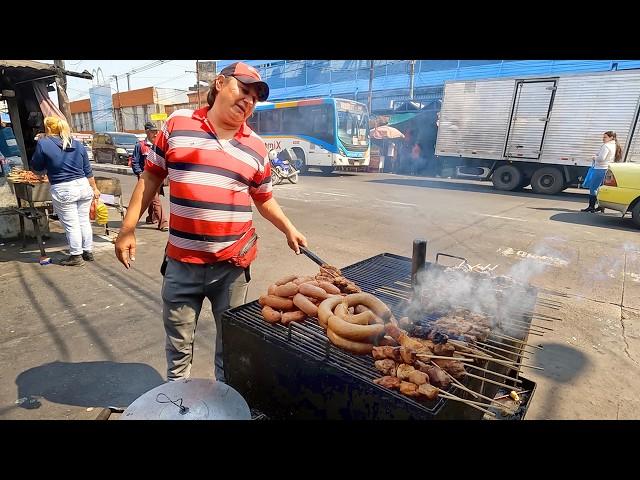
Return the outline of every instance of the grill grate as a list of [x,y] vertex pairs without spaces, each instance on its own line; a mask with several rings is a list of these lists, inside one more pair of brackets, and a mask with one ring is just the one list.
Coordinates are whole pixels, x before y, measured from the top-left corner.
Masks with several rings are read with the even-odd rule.
[[[270,407],[285,412],[284,395],[288,395],[287,390],[300,390],[300,384],[309,384],[311,392],[299,393],[295,400],[291,399],[288,408],[293,409],[308,397],[325,395],[325,403],[330,396],[338,396],[345,405],[340,409],[341,418],[473,418],[479,414],[463,404],[440,398],[433,401],[418,402],[411,398],[373,383],[373,379],[380,377],[380,373],[374,368],[372,356],[358,356],[342,351],[331,344],[316,319],[288,325],[269,324],[262,318],[260,305],[256,301],[227,311],[223,317],[224,362],[230,385],[239,390],[251,402],[271,417]],[[343,268],[342,274],[366,292],[373,294],[386,303],[398,319],[403,315],[408,302],[397,295],[389,292],[389,288],[410,295],[411,259],[388,253],[384,253]],[[491,397],[497,390],[496,386],[481,380],[467,378],[462,382],[467,387]],[[530,324],[535,301],[535,294],[532,304],[523,306],[520,318]],[[481,366],[500,373],[506,373],[513,369],[485,361]],[[502,353],[519,362],[523,351],[522,346],[512,342],[515,351],[513,355]],[[463,398],[471,397],[453,384],[448,391]],[[265,398],[276,390],[280,392],[280,405]],[[379,402],[385,405],[386,413],[375,412],[370,405]],[[354,411],[356,403],[368,413],[359,417]],[[267,369],[264,363],[273,358],[280,358]],[[329,383],[349,383],[348,387],[328,386]],[[240,358],[230,353],[244,350],[248,352]],[[427,268],[445,268],[437,264],[427,263]],[[314,406],[324,405],[320,399]],[[333,387],[339,391],[329,392]],[[526,341],[527,331],[522,338]]]

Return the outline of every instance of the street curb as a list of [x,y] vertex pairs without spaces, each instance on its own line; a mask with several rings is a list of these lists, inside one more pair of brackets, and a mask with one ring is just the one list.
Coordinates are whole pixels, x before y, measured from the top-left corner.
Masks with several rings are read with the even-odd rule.
[[92,170],[96,171],[113,173],[117,174],[126,175],[135,175],[130,167],[109,165],[101,164],[97,164],[92,162],[91,164]]

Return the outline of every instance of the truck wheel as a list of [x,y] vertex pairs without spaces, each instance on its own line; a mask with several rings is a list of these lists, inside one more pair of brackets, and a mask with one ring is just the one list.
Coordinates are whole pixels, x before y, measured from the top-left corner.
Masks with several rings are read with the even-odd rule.
[[532,177],[531,182],[532,190],[536,193],[553,195],[562,191],[565,187],[565,183],[563,175],[561,171],[554,167],[542,167],[535,171]]
[[330,166],[332,167],[320,167],[321,172],[325,175],[329,175],[334,171],[334,167]]
[[636,204],[632,210],[632,220],[636,227],[640,228],[640,201],[636,203]]
[[502,165],[493,172],[492,179],[493,184],[496,189],[506,191],[511,191],[517,189],[522,180],[522,174],[520,170],[513,165]]

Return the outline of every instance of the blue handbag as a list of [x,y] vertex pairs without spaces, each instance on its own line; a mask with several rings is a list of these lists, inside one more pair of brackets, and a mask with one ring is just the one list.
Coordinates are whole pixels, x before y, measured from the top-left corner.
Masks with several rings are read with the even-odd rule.
[[590,167],[582,183],[582,188],[590,189],[590,184],[593,178],[593,167]]

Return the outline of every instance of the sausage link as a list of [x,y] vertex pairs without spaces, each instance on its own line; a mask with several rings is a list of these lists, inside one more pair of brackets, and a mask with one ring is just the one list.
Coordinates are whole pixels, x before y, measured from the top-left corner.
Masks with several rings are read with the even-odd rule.
[[290,282],[294,281],[297,277],[297,275],[289,275],[287,276],[282,278],[275,282],[275,285],[278,286],[283,285]]
[[299,293],[297,293],[293,298],[293,304],[297,307],[307,315],[310,317],[317,317],[318,313],[318,307],[307,297]]
[[282,316],[280,312],[275,310],[271,307],[267,305],[265,305],[262,309],[262,314],[265,320],[270,323],[276,323],[280,321]]
[[282,285],[276,287],[275,291],[275,295],[282,297],[292,297],[298,293],[298,286],[292,282]]
[[318,286],[330,294],[339,294],[341,293],[340,289],[331,283],[326,281],[318,281]]
[[264,306],[267,305],[277,310],[293,310],[294,306],[292,300],[273,295],[262,295],[259,299],[259,303]]
[[328,296],[327,292],[321,288],[307,283],[299,285],[298,291],[304,295],[311,297],[317,298],[321,300],[325,300]]
[[281,322],[286,325],[291,322],[301,322],[305,320],[307,316],[304,312],[297,310],[288,312],[282,314]]

